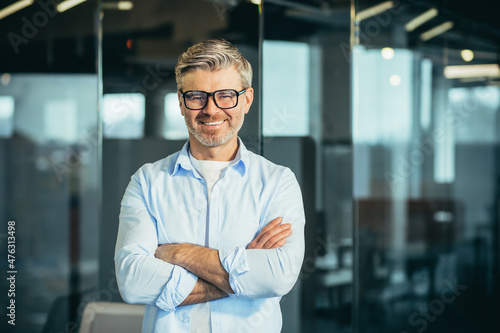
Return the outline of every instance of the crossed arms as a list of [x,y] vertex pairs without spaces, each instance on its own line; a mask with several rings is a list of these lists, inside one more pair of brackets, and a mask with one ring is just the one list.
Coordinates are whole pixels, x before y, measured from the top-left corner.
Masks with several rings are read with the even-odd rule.
[[[155,252],[155,257],[169,263],[182,267],[199,277],[192,291],[189,295],[179,306],[201,303],[225,297],[234,292],[231,287],[229,281],[229,274],[220,263],[219,252],[216,250],[197,245],[181,243],[182,244],[164,244],[159,246]],[[286,238],[290,236],[292,232],[290,224],[281,224],[283,218],[279,217],[268,223],[247,247],[247,249],[271,249],[278,248],[286,243]]]

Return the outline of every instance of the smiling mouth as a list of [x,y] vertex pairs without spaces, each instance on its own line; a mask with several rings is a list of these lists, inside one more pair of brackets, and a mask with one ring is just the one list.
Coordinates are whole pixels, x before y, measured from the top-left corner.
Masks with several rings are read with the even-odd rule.
[[216,122],[205,122],[201,121],[202,124],[209,126],[214,126],[222,124],[225,121],[223,120]]

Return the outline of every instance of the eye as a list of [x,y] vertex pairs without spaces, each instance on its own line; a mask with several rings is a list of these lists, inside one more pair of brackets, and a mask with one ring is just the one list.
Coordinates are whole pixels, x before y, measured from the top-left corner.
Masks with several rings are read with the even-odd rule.
[[235,97],[235,93],[232,91],[222,91],[218,93],[218,98],[223,99],[231,99]]
[[206,99],[206,95],[204,93],[200,92],[193,92],[188,94],[187,93],[186,98],[190,101],[203,101]]

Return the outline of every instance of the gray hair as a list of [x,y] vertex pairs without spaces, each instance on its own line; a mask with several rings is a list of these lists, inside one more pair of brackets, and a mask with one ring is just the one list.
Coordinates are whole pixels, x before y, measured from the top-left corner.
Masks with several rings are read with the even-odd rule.
[[252,68],[249,62],[245,59],[234,45],[223,39],[211,39],[199,43],[192,46],[178,58],[177,64],[175,68],[176,81],[178,90],[182,89],[184,76],[187,72],[198,69],[213,71],[230,67],[235,66],[240,76],[243,88],[247,88],[251,87],[252,79]]

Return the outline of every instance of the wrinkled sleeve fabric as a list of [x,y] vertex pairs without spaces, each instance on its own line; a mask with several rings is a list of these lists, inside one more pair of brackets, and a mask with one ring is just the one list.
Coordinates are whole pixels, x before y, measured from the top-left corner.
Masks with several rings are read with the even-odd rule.
[[219,249],[219,255],[221,263],[229,274],[229,282],[234,292],[231,296],[251,299],[275,297],[280,297],[288,293],[295,283],[299,275],[304,255],[304,235],[305,217],[300,187],[293,173],[287,167],[280,178],[279,186],[270,204],[265,217],[266,224],[278,217],[283,217],[283,223],[292,223],[292,235],[286,239],[286,244],[276,249],[248,249],[240,247],[233,249]]
[[139,304],[154,305],[167,312],[173,311],[191,292],[198,278],[184,268],[170,264],[154,257],[155,250],[158,246],[156,221],[148,208],[148,201],[147,178],[141,168],[133,175],[122,200],[118,233],[115,251],[115,266],[118,285],[121,295],[125,302],[133,304]]

